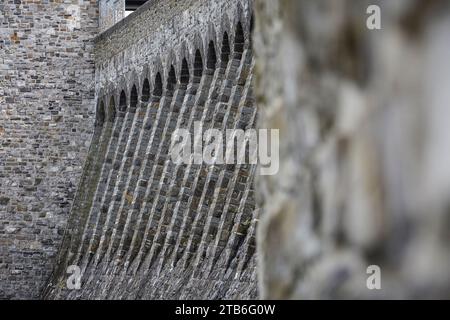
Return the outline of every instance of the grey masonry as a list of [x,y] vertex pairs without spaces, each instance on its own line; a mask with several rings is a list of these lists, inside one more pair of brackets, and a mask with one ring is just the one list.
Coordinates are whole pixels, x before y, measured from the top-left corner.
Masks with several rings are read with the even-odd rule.
[[0,5],[0,298],[38,298],[53,268],[58,247],[62,238],[93,131],[95,112],[94,44],[92,40],[98,31],[98,9],[95,1],[69,1],[1,0]]

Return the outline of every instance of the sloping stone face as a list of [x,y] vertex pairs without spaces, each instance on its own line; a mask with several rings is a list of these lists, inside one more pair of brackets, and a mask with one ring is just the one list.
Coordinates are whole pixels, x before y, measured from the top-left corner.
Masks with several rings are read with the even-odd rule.
[[96,1],[54,1],[2,0],[0,4],[0,299],[17,298],[37,298],[50,274],[55,262],[56,252],[60,245],[70,208],[79,179],[93,129],[95,107],[93,37],[97,34],[98,16]]
[[[450,182],[449,107],[450,5],[447,1],[335,0],[255,0],[256,21],[255,42],[251,39],[253,0],[152,0],[98,36],[98,0],[67,1],[1,0],[0,11],[0,298],[174,299],[267,298],[448,298],[450,294],[449,205]],[[255,176],[253,165],[176,164],[170,160],[170,141],[177,128],[187,129],[195,141],[202,138],[195,129],[196,120],[206,129],[249,128],[280,128],[280,172],[273,176]],[[366,8],[373,3],[382,8],[382,30],[371,31],[366,28]],[[380,266],[382,290],[368,290],[366,283],[369,265]],[[68,266],[78,266],[82,272],[80,290],[67,289]],[[256,278],[255,234],[259,216],[255,206],[264,208],[258,232],[258,289]],[[115,2],[121,15],[105,15],[104,29],[123,16],[123,0]],[[253,74],[256,80],[255,102],[253,95]]]
[[[260,111],[260,128],[280,128],[280,171],[276,176],[257,177],[258,204],[263,208],[258,236],[261,294],[263,298],[447,298],[450,294],[449,222],[450,158],[449,94],[450,82],[449,2],[441,1],[266,0],[257,0],[255,4],[255,95]],[[366,26],[366,9],[371,4],[379,4],[382,14],[382,30],[370,31]],[[370,264],[381,267],[381,290],[368,290],[366,269]]]
[[[251,20],[251,1],[243,0],[211,1],[190,0],[182,1],[149,1],[132,14],[95,38],[97,115],[93,139],[56,267],[45,294],[45,298],[166,299],[187,298],[257,298],[255,247],[255,234],[257,219],[253,187],[254,165],[240,164],[233,165],[175,164],[170,157],[171,136],[178,127],[189,130],[193,140],[201,138],[194,129],[197,120],[205,129],[214,128],[221,130],[255,128],[256,108],[253,100],[252,85],[253,62],[250,36]],[[81,290],[68,290],[66,269],[71,265],[79,266],[82,272]]]

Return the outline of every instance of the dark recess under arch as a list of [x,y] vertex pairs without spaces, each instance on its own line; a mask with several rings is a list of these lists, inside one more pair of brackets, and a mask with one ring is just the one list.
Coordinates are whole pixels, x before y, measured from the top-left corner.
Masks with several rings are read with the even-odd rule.
[[113,95],[110,99],[108,110],[108,121],[110,122],[114,122],[116,114],[115,103],[115,102]]
[[200,51],[197,49],[195,54],[194,63],[194,76],[199,77],[201,77],[203,72],[203,63]]
[[138,95],[137,90],[135,85],[134,84],[131,91],[130,100],[130,107],[134,109],[135,108],[136,108],[138,100]]
[[105,109],[104,102],[102,101],[99,102],[97,106],[97,113],[95,126],[99,127],[103,126],[105,119]]
[[119,106],[119,110],[122,112],[126,111],[127,106],[126,103],[126,95],[124,90],[122,90],[120,95]]
[[229,37],[227,32],[224,32],[222,42],[221,56],[221,60],[222,64],[227,64],[229,60],[230,52]]
[[150,85],[148,80],[147,77],[144,81],[142,91],[141,98],[143,102],[148,102],[150,98]]
[[215,69],[216,64],[217,60],[215,49],[213,41],[210,41],[208,47],[207,64],[207,68],[210,69]]
[[234,44],[234,52],[236,56],[236,57],[240,59],[244,50],[245,39],[243,30],[241,22],[238,22],[236,29]]
[[155,77],[155,86],[152,95],[156,97],[161,97],[162,93],[162,81],[161,74],[158,72]]
[[183,84],[187,84],[189,82],[190,76],[188,65],[186,58],[183,58],[181,70],[180,82]]
[[172,64],[168,75],[167,86],[167,90],[174,90],[175,86],[177,82],[175,69],[173,65]]

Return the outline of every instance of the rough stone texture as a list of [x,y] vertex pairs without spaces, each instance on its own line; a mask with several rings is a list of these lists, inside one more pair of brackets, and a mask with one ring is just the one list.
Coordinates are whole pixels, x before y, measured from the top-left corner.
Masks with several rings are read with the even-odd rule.
[[[450,128],[448,124],[450,97],[450,42],[448,37],[450,28],[449,2],[421,0],[409,1],[281,0],[256,0],[255,7],[256,100],[260,108],[260,127],[280,128],[280,173],[274,176],[257,177],[257,203],[264,208],[258,235],[258,246],[261,262],[259,271],[262,298],[448,298],[450,294],[450,213],[449,209],[450,175]],[[369,4],[379,4],[382,11],[382,30],[371,31],[366,28],[366,9]],[[381,266],[382,290],[367,290],[366,285],[366,267],[373,264]]]
[[99,32],[103,31],[109,28],[124,18],[125,14],[125,0],[98,0],[99,12]]
[[[257,296],[255,249],[255,234],[258,212],[254,210],[253,176],[255,165],[175,165],[170,158],[169,148],[173,130],[186,127],[194,135],[194,121],[200,121],[205,129],[252,128],[256,122],[256,107],[253,100],[252,85],[253,58],[250,40],[251,16],[251,2],[247,0],[210,1],[190,0],[182,1],[149,1],[136,11],[98,36],[95,41],[97,114],[93,140],[56,267],[45,293],[46,298],[166,299],[183,298],[253,298]],[[66,290],[66,270],[69,265],[81,266],[82,285],[80,290]]]
[[39,1],[35,0],[1,0],[0,5],[0,299],[15,298],[37,298],[53,268],[57,249],[61,242],[66,222],[92,134],[95,106],[93,85],[94,73],[93,37],[97,33],[98,9],[94,0]]

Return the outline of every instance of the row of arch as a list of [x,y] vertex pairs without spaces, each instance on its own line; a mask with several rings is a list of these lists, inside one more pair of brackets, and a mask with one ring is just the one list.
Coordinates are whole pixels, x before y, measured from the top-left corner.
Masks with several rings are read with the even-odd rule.
[[[134,72],[132,76],[134,80],[130,90],[113,88],[107,94],[104,89],[100,89],[96,113],[96,126],[102,126],[107,121],[114,122],[118,113],[122,114],[129,110],[135,110],[139,103],[148,103],[152,99],[159,100],[166,90],[173,90],[177,82],[181,86],[187,86],[191,83],[199,83],[201,77],[206,70],[213,70],[219,67],[225,68],[231,56],[240,59],[246,47],[250,45],[251,41],[250,37],[253,21],[248,24],[242,23],[239,19],[234,29],[234,33],[230,36],[227,31],[223,31],[220,47],[220,55],[217,54],[216,43],[212,40],[208,41],[205,58],[203,58],[202,51],[197,46],[192,63],[190,68],[189,52],[184,45],[184,56],[181,61],[179,76],[177,78],[176,63],[173,55],[166,60],[173,62],[166,64],[168,70],[165,85],[163,78],[164,73],[161,62],[154,63],[154,78],[150,74],[151,72],[148,67],[144,68],[142,85],[140,87],[138,78]],[[153,79],[152,84],[149,79]],[[122,86],[128,88],[126,84]]]

